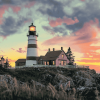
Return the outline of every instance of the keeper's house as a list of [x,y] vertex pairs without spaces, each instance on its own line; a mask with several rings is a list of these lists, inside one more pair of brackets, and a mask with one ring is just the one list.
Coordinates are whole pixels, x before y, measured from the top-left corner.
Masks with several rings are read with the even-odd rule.
[[[68,60],[66,55],[64,51],[63,52],[63,47],[61,47],[61,50],[57,50],[56,52],[54,47],[52,52],[51,50],[50,52],[50,47],[49,49],[45,56],[41,56],[36,58],[37,64],[48,65],[56,65],[57,66],[62,65],[63,66],[68,64],[69,62],[69,60]],[[21,66],[25,65],[26,61],[26,59],[19,59],[15,62],[15,66]]]

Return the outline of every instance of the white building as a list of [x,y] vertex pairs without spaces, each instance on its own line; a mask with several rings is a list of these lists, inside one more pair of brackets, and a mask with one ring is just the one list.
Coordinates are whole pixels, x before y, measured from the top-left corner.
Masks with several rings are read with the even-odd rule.
[[33,66],[33,64],[37,64],[37,60],[36,60],[38,56],[37,51],[37,39],[38,35],[36,35],[36,26],[33,25],[33,22],[32,25],[29,26],[29,34],[27,35],[28,37],[28,42],[27,51],[26,62],[26,66]]

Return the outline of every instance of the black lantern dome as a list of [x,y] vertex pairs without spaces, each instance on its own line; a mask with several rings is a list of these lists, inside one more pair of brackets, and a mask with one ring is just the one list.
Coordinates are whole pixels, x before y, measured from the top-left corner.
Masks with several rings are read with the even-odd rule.
[[36,34],[36,26],[33,25],[33,22],[29,27],[29,35],[34,35],[39,36],[37,35]]

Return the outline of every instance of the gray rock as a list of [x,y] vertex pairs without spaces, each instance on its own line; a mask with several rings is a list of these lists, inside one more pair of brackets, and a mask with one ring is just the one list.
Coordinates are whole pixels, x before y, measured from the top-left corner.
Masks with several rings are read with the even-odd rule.
[[69,77],[65,77],[65,76],[60,74],[56,74],[56,75],[53,80],[56,85],[53,86],[56,88],[58,88],[59,91],[61,88],[61,84],[63,88],[65,91],[66,91],[69,80],[70,82],[70,87],[73,87],[74,85],[73,80]]

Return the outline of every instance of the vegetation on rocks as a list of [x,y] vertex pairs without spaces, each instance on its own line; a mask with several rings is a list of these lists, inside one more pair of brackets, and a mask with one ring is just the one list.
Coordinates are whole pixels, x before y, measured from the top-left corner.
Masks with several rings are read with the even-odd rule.
[[3,100],[99,100],[100,90],[100,74],[98,74],[93,70],[88,69],[84,68],[73,68],[49,67],[41,67],[37,68],[35,67],[32,67],[28,68],[12,69],[8,69],[0,68],[0,99]]

